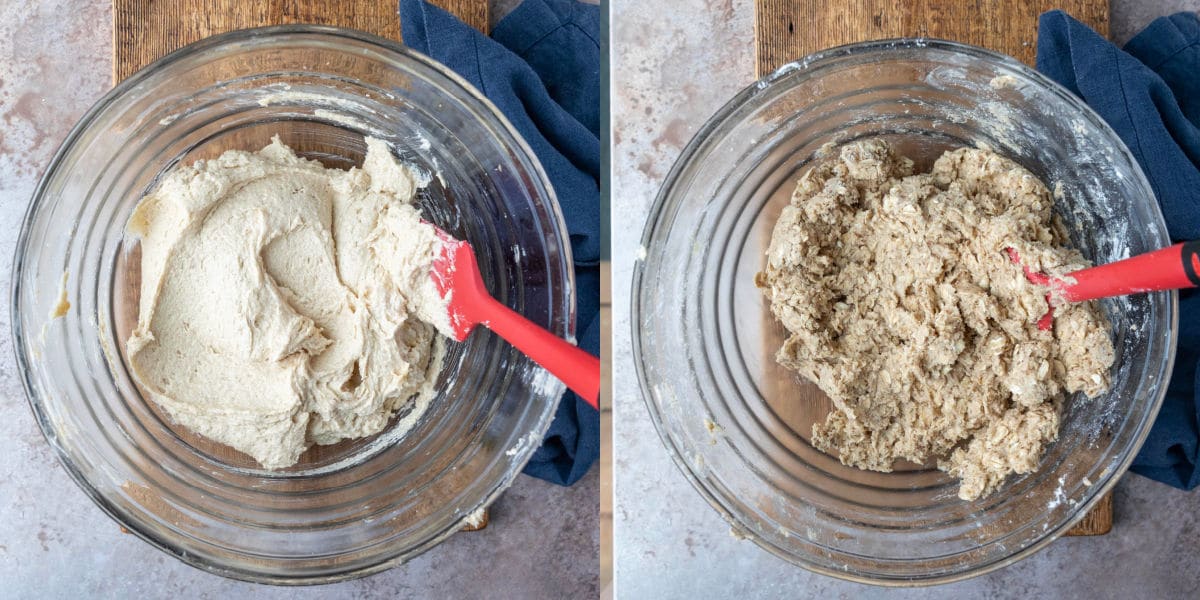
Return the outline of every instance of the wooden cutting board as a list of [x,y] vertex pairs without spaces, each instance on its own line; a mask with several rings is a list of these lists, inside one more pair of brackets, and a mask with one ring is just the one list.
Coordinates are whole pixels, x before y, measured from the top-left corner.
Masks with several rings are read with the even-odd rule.
[[922,36],[946,39],[973,44],[1011,55],[1032,66],[1035,58],[1038,15],[1059,7],[1104,35],[1108,35],[1109,17],[1108,1],[1102,0],[852,0],[837,2],[822,0],[756,0],[755,26],[757,75],[761,77],[786,63],[821,49],[859,41],[888,38]]
[[[401,40],[401,31],[397,0],[113,0],[113,76],[115,84],[157,59],[185,45],[210,36],[234,30],[269,25],[306,23],[338,26],[356,29],[394,40]],[[430,0],[486,34],[490,17],[488,0]],[[241,454],[230,448],[200,439],[191,439],[187,432],[178,432],[196,446],[223,458],[236,458]],[[466,526],[464,530],[471,531],[486,528],[488,521],[486,509],[478,527]]]
[[[304,23],[329,25],[353,28],[398,41],[401,35],[397,0],[113,0],[113,65],[114,83],[118,82],[167,53],[203,38],[232,30],[269,25]],[[474,27],[487,33],[489,26],[489,4],[487,0],[432,0],[433,4],[440,6]]]
[[[1038,16],[1045,11],[1059,7],[1107,37],[1109,22],[1109,8],[1107,0],[851,0],[835,2],[824,0],[755,0],[756,76],[762,77],[786,63],[823,49],[854,42],[887,38],[925,36],[969,43],[1011,55],[1032,66],[1035,60]],[[1100,535],[1111,531],[1113,517],[1112,498],[1110,492],[1066,535]]]

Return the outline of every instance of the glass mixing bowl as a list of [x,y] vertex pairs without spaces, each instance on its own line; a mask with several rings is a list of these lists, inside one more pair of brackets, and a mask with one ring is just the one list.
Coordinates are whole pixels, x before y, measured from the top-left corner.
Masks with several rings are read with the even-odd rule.
[[930,40],[893,40],[839,47],[788,65],[741,92],[708,121],[682,153],[655,202],[643,238],[645,257],[634,270],[632,304],[635,365],[650,414],[671,455],[697,489],[740,532],[775,554],[814,571],[860,581],[897,585],[947,581],[984,573],[1028,555],[1068,529],[1115,484],[1142,443],[1161,403],[1174,352],[1177,311],[1174,291],[1103,301],[1102,307],[1112,321],[1116,355],[1111,392],[1092,401],[1077,396],[1066,403],[1059,440],[1048,448],[1036,473],[1010,477],[998,492],[972,503],[958,499],[956,481],[930,466],[901,464],[890,474],[848,468],[810,445],[812,425],[829,411],[829,402],[815,386],[776,364],[773,356],[786,337],[753,280],[763,265],[772,227],[804,170],[832,147],[866,137],[883,137],[925,169],[947,148],[985,144],[1022,165],[1061,192],[1057,207],[1075,244],[1094,262],[1106,262],[1169,245],[1166,229],[1146,179],[1123,143],[1093,111],[1058,85],[1012,59],[966,45]]
[[[123,345],[137,317],[139,247],[124,235],[127,218],[139,199],[173,165],[216,156],[230,148],[257,150],[277,134],[300,154],[340,169],[362,164],[365,134],[388,140],[402,159],[436,175],[418,200],[427,218],[474,245],[487,286],[503,302],[561,337],[574,334],[573,283],[567,233],[549,182],[526,144],[492,104],[451,71],[395,43],[361,33],[327,27],[290,26],[241,31],[205,40],[172,54],[125,81],[100,100],[70,134],[39,185],[24,222],[14,263],[14,338],[27,393],[41,429],[74,479],[107,513],[143,539],[193,565],[231,577],[275,583],[317,583],[377,572],[421,553],[461,528],[465,517],[490,503],[515,477],[537,447],[554,414],[563,385],[496,337],[480,330],[462,345],[449,342],[435,397],[424,414],[401,414],[377,437],[310,449],[296,466],[276,473],[260,469],[252,459],[175,426],[140,394],[127,369]],[[400,419],[417,421],[408,435],[396,436]],[[55,318],[60,299],[70,303],[63,317]]]

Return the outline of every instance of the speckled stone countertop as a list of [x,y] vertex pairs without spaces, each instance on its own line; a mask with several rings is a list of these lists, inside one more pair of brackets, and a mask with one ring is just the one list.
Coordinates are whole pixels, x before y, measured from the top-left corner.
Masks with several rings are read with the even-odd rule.
[[[629,346],[629,281],[646,214],[671,164],[700,125],[728,99],[753,80],[753,0],[675,0],[668,11],[652,1],[612,0],[612,160],[614,344],[615,572],[616,598],[870,598],[884,596],[891,598],[1200,598],[1200,493],[1185,493],[1134,475],[1127,475],[1116,488],[1116,523],[1110,535],[1060,539],[1032,557],[983,577],[939,587],[897,591],[841,581],[794,567],[750,542],[732,538],[729,525],[697,494],[669,458],[650,421],[636,382]],[[1113,3],[1113,37],[1123,42],[1154,17],[1179,10],[1200,8],[1194,0]]]
[[[594,598],[598,596],[599,480],[597,468],[572,488],[561,488],[523,475],[492,507],[490,525],[484,531],[458,534],[407,564],[371,577],[332,585],[295,589],[261,586],[224,579],[185,565],[121,530],[72,483],[39,432],[22,390],[9,336],[11,317],[6,308],[0,330],[0,421],[5,427],[0,439],[0,598]],[[0,1],[0,257],[12,257],[21,220],[39,176],[73,124],[111,85],[111,21],[109,1],[5,0]],[[0,289],[9,291],[9,265],[5,261]],[[494,4],[496,14],[515,4],[504,0]]]

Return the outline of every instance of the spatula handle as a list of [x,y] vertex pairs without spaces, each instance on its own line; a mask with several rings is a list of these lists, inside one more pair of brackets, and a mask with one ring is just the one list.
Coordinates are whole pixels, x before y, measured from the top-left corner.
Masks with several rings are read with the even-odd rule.
[[562,381],[573,391],[597,410],[600,385],[600,363],[599,359],[547,331],[489,296],[475,308],[478,312],[474,316],[480,324],[486,326]]
[[1063,285],[1061,289],[1063,297],[1069,301],[1076,302],[1144,292],[1200,287],[1200,240],[1181,243],[1119,261],[1074,272],[1068,275],[1076,280],[1075,284]]

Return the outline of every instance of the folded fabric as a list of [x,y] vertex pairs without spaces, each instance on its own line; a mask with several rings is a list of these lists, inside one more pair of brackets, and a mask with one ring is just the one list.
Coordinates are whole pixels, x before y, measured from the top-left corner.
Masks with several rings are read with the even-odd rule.
[[[488,97],[515,127],[534,152],[551,181],[567,225],[574,260],[577,335],[580,347],[598,356],[600,344],[599,302],[600,284],[600,82],[599,7],[566,0],[527,0],[496,26],[491,39],[441,9],[420,0],[400,0],[402,35],[406,45],[448,66]],[[568,392],[563,398],[541,446],[524,469],[524,473],[562,485],[570,485],[584,475],[599,456],[599,413],[577,396]]]
[[[1133,153],[1152,185],[1173,241],[1200,240],[1200,21],[1195,14],[1181,13],[1156,20],[1120,50],[1091,29],[1058,9],[1042,14],[1039,24],[1036,68],[1082,98],[1109,123]],[[1146,441],[1131,467],[1131,471],[1179,488],[1192,489],[1200,482],[1200,292],[1189,290],[1180,292],[1179,340],[1174,367],[1162,408]]]

